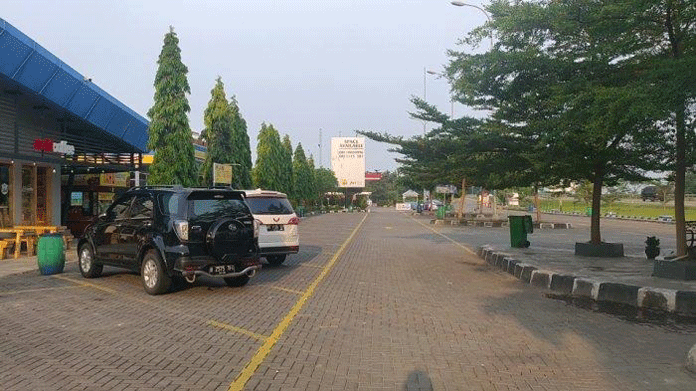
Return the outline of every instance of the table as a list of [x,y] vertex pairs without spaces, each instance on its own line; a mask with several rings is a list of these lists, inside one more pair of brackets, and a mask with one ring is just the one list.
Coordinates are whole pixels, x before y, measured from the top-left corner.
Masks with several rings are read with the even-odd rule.
[[[15,234],[14,244],[15,242],[14,257],[15,259],[19,258],[22,241],[27,241],[27,251],[28,255],[34,255],[33,243],[34,239],[30,236],[26,234],[29,232],[36,233],[36,236],[45,233],[56,233],[64,228],[60,226],[16,226],[8,228],[0,228],[0,233],[11,233]],[[0,244],[0,250],[2,253],[0,255],[4,255],[4,250],[7,245],[7,240],[2,240]]]
[[[15,241],[14,259],[19,258],[19,255],[21,246],[22,238],[24,235],[25,229],[9,228],[0,228],[0,233],[11,233],[15,235],[14,243]],[[4,256],[4,250],[7,245],[7,241],[3,239],[0,249],[3,253]],[[29,253],[29,248],[28,251]]]

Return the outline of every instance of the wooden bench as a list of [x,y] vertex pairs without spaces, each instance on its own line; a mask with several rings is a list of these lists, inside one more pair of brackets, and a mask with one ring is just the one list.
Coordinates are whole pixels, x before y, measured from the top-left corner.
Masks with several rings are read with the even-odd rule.
[[9,255],[8,253],[6,256],[6,249],[9,253],[9,249],[15,245],[15,239],[0,239],[0,259],[6,259]]
[[25,231],[20,237],[19,241],[19,245],[25,244],[27,251],[27,256],[31,256],[36,255],[36,245],[38,241],[38,236],[36,232],[32,231]]

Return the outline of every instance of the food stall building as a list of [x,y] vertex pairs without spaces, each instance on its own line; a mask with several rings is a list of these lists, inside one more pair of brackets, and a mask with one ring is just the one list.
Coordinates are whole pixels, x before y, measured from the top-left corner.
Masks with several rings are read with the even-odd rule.
[[81,210],[88,213],[90,218],[98,211],[98,202],[107,198],[97,192],[73,191],[98,179],[93,185],[104,194],[107,190],[130,185],[131,172],[139,169],[147,143],[148,121],[113,97],[6,21],[0,18],[0,224],[3,228],[18,225],[66,225],[70,211]]

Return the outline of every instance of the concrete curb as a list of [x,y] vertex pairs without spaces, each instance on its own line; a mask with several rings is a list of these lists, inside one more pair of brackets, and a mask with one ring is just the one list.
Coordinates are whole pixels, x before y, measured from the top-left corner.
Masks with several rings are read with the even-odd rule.
[[[460,220],[447,218],[449,219],[430,219],[430,224],[441,225],[473,226],[491,228],[509,227],[508,221],[500,221],[468,220],[462,219]],[[573,227],[571,223],[534,223],[534,229],[547,229],[551,230],[556,229],[572,229]]]
[[513,275],[517,278],[530,285],[547,289],[559,294],[582,298],[590,299],[596,302],[621,304],[639,308],[663,311],[683,315],[696,316],[696,291],[683,291],[650,287],[644,287],[607,281],[602,281],[544,270],[534,265],[524,263],[515,259],[509,254],[497,251],[492,246],[482,246],[477,249],[477,254],[492,266],[496,267]]

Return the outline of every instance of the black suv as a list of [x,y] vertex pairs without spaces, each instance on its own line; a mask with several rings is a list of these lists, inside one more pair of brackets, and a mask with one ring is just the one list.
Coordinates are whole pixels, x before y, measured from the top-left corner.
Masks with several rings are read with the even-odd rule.
[[139,187],[129,190],[112,204],[105,213],[86,229],[78,244],[79,269],[85,278],[99,277],[104,265],[128,268],[140,273],[145,291],[150,294],[160,294],[169,290],[173,280],[184,279],[192,284],[199,275],[222,277],[229,286],[244,286],[261,266],[258,256],[258,226],[244,200],[244,193],[226,188]]

